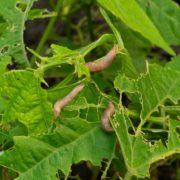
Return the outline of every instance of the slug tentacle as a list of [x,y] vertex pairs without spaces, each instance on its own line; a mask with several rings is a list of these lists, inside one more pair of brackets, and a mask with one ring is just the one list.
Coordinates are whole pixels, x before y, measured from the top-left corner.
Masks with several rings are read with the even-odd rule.
[[96,72],[101,71],[107,68],[112,63],[118,52],[118,46],[119,45],[115,44],[112,49],[108,52],[106,56],[105,56],[99,60],[88,62],[87,61],[86,65],[90,71],[91,72]]
[[77,86],[66,96],[64,98],[57,101],[56,102],[54,105],[54,115],[56,119],[60,114],[62,108],[70,103],[83,89],[84,88],[84,84],[81,84]]
[[107,132],[113,132],[114,130],[111,126],[109,120],[109,119],[115,112],[115,108],[112,102],[110,101],[108,105],[101,118],[101,125],[103,130]]

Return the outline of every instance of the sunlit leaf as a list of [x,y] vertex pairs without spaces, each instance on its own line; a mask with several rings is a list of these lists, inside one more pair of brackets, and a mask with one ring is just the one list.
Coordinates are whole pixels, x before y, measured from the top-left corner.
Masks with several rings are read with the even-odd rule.
[[168,45],[162,37],[159,32],[151,21],[138,4],[135,0],[110,0],[112,1],[104,0],[98,0],[98,1],[102,6],[108,10],[113,14],[119,18],[126,24],[131,28],[141,34],[151,42],[156,45],[162,48],[172,55],[174,55],[174,53],[173,51]]

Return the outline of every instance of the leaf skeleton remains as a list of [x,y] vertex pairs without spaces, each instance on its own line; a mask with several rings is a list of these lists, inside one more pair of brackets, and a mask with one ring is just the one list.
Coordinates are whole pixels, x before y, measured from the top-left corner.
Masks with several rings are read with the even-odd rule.
[[[90,71],[91,72],[98,72],[103,70],[110,66],[111,64],[115,58],[118,52],[118,46],[116,43],[111,50],[100,60],[93,61],[86,63],[86,65]],[[70,103],[84,88],[84,84],[79,84],[78,86],[74,87],[74,89],[67,95],[63,98],[55,102],[54,107],[54,117],[57,118],[60,114],[61,113],[61,109]],[[113,129],[109,123],[109,118],[114,114],[115,110],[113,103],[110,101],[108,104],[108,105],[101,118],[101,125],[103,130],[107,132],[111,132],[115,131]]]

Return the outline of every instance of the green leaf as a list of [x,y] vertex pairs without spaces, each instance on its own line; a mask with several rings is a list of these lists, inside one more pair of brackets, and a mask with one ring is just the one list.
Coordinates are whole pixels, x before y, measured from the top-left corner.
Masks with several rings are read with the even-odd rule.
[[55,12],[50,12],[49,10],[45,9],[33,9],[29,11],[28,16],[28,20],[33,20],[38,18],[42,19],[43,18],[47,18],[57,16],[57,13]]
[[[56,179],[56,172],[60,169],[65,175],[69,175],[71,165],[79,162],[83,160],[89,160],[95,165],[101,166],[101,160],[104,158],[110,159],[115,143],[114,133],[110,135],[103,132],[99,126],[99,123],[90,123],[83,119],[72,118],[65,121],[66,125],[62,124],[60,129],[57,129],[55,133],[50,136],[51,135],[45,137],[46,142],[36,139],[29,137],[14,137],[14,141],[15,145],[14,149],[10,151],[1,152],[0,159],[0,164],[13,170],[19,173],[20,176],[16,179],[20,180],[29,179],[33,180],[37,179],[42,180],[49,180]],[[52,143],[48,145],[48,139]],[[55,146],[52,144],[56,144]],[[12,157],[16,157],[15,159]]]
[[29,134],[37,134],[45,132],[48,130],[52,122],[53,117],[52,114],[52,108],[51,104],[47,101],[47,97],[46,91],[41,88],[40,85],[40,80],[36,74],[35,73],[21,70],[17,71],[13,71],[9,72],[4,75],[5,83],[4,87],[1,87],[1,96],[3,100],[3,102],[5,106],[5,111],[3,117],[3,123],[7,123],[16,120],[18,120],[27,126]]
[[[117,40],[118,44],[119,44],[127,49],[131,58],[131,60],[136,69],[140,72],[145,72],[146,68],[145,65],[145,61],[146,57],[150,50],[151,46],[151,45],[148,40],[147,40],[140,35],[139,33],[135,32],[129,28],[115,16],[109,13],[109,15],[105,10],[101,9],[100,8],[101,13],[112,30]],[[122,42],[123,40],[123,44]]]
[[[124,47],[124,46],[121,36],[120,32],[119,32],[114,24],[113,24],[111,19],[106,12],[102,9],[100,9],[101,13],[112,30],[114,34],[115,38],[116,36],[117,43],[118,43],[120,47],[120,51],[121,51],[119,56],[121,60],[122,67],[121,68],[121,72],[127,75],[128,76],[132,77],[136,77],[137,73],[136,68],[135,68],[131,58],[128,52]],[[114,71],[113,72],[114,74]]]
[[166,99],[171,99],[175,104],[180,98],[180,72],[170,68],[164,68],[160,66],[156,65],[149,65],[148,69],[146,74],[144,74],[139,78],[136,80],[131,80],[124,76],[120,75],[116,78],[114,83],[116,88],[120,90],[122,92],[128,92],[132,93],[135,92],[139,92],[142,106],[141,115],[140,114],[141,119],[141,123],[139,127],[139,128],[143,125],[153,112],[157,110],[158,106],[163,105]]
[[7,65],[11,63],[11,57],[9,56],[5,56],[2,58],[0,58],[0,78],[4,78],[3,77],[2,75],[6,72],[7,68]]
[[106,12],[106,11],[101,8],[100,7],[100,11],[106,21],[112,30],[115,36],[118,43],[121,47],[122,48],[124,48],[123,39],[122,41],[121,35],[119,31],[117,31],[116,27],[114,25]]
[[133,130],[133,126],[129,118],[126,114],[122,114],[118,112],[115,116],[114,122],[113,120],[112,123],[121,146],[121,148],[128,172],[132,175],[134,175],[142,178],[143,177],[149,176],[149,169],[151,164],[157,161],[165,158],[171,155],[178,153],[180,153],[180,138],[178,133],[176,130],[177,127],[180,127],[180,122],[175,120],[170,120],[169,123],[169,132],[168,141],[165,146],[161,141],[156,141],[152,144],[145,139],[140,134],[136,136],[129,134],[129,129],[132,128]]
[[77,52],[74,50],[72,50],[66,47],[57,45],[56,44],[52,44],[51,47],[54,55],[57,56],[59,57],[57,58],[61,58],[68,57],[73,55],[77,55]]
[[27,20],[28,13],[34,1],[35,0],[8,0],[4,1],[1,1],[0,6],[0,16],[3,20],[6,25],[6,27],[0,35],[0,56],[9,55],[13,57],[18,63],[23,64],[28,64],[28,59],[27,61],[26,53],[24,48],[23,35],[25,21]]
[[7,130],[5,130],[5,128],[1,130],[0,131],[0,144],[6,144],[10,141],[11,143],[12,141],[13,136],[23,136],[27,135],[27,129],[22,123],[16,122],[16,124]]
[[132,59],[132,61],[134,65],[139,72],[145,72],[146,70],[146,66],[145,61],[147,58],[147,56],[151,48],[151,43],[149,43],[147,39],[146,39],[138,33],[134,31],[129,28],[122,22],[118,19],[112,15],[110,16],[112,22],[115,26],[119,33],[120,31],[124,44],[130,55]]
[[112,1],[104,0],[98,0],[98,1],[102,6],[108,10],[113,14],[119,18],[126,24],[131,28],[141,34],[151,42],[156,45],[162,48],[172,55],[174,55],[174,53],[173,51],[164,40],[154,25],[138,4],[137,4],[135,0],[110,0]]
[[163,37],[169,44],[174,45],[179,45],[180,43],[180,35],[179,31],[180,27],[180,20],[179,22],[180,16],[180,9],[178,4],[171,0],[154,0],[148,1],[150,0],[144,0],[142,1],[138,0],[138,2],[143,8],[149,17],[158,29],[161,34]]
[[83,57],[82,59],[78,59],[80,60],[76,62],[75,65],[75,71],[78,75],[78,78],[82,77],[84,75],[89,79],[90,78],[90,74],[89,70],[85,65],[85,61]]
[[[7,70],[7,65],[11,63],[11,57],[7,56],[6,56],[2,58],[0,58],[0,95],[1,93],[1,89],[4,85],[5,83],[4,74]],[[4,103],[3,103],[1,95],[0,96],[0,113],[2,113],[4,109]],[[1,116],[0,114],[0,122],[1,120],[2,114]]]
[[178,56],[177,56],[171,59],[173,60],[171,61],[165,65],[167,66],[165,67],[168,67],[172,69],[179,70],[180,70],[180,55]]
[[78,50],[82,55],[83,56],[87,55],[88,53],[97,47],[106,43],[113,42],[115,43],[115,39],[114,35],[110,34],[106,34],[102,35],[99,39],[92,43],[86,46],[81,48]]
[[41,67],[44,71],[50,68],[61,65],[62,64],[70,64],[75,66],[75,71],[78,75],[78,77],[80,77],[84,75],[88,78],[90,76],[88,68],[85,66],[85,62],[84,57],[91,51],[97,47],[106,43],[115,43],[116,39],[115,41],[114,35],[110,34],[104,34],[97,40],[86,46],[76,50],[72,50],[66,47],[61,46],[52,44],[51,47],[53,52],[53,56],[49,58],[45,57],[40,57],[40,59],[46,63],[41,66]]

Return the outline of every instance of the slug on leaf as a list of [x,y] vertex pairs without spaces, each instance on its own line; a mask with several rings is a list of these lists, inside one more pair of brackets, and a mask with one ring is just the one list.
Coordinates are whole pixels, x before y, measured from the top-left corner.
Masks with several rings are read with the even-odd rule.
[[84,84],[79,84],[81,85],[76,86],[71,92],[62,99],[61,99],[57,101],[56,102],[54,105],[54,115],[56,119],[60,114],[62,108],[70,103],[83,89],[84,88]]
[[108,105],[101,118],[101,125],[103,130],[107,132],[113,132],[114,130],[111,126],[109,120],[109,119],[115,112],[115,108],[112,102],[110,101]]
[[86,66],[89,68],[90,72],[96,72],[101,71],[107,68],[112,63],[118,52],[118,46],[116,43],[111,50],[105,55],[107,56],[102,57],[100,60],[92,61],[86,63]]

